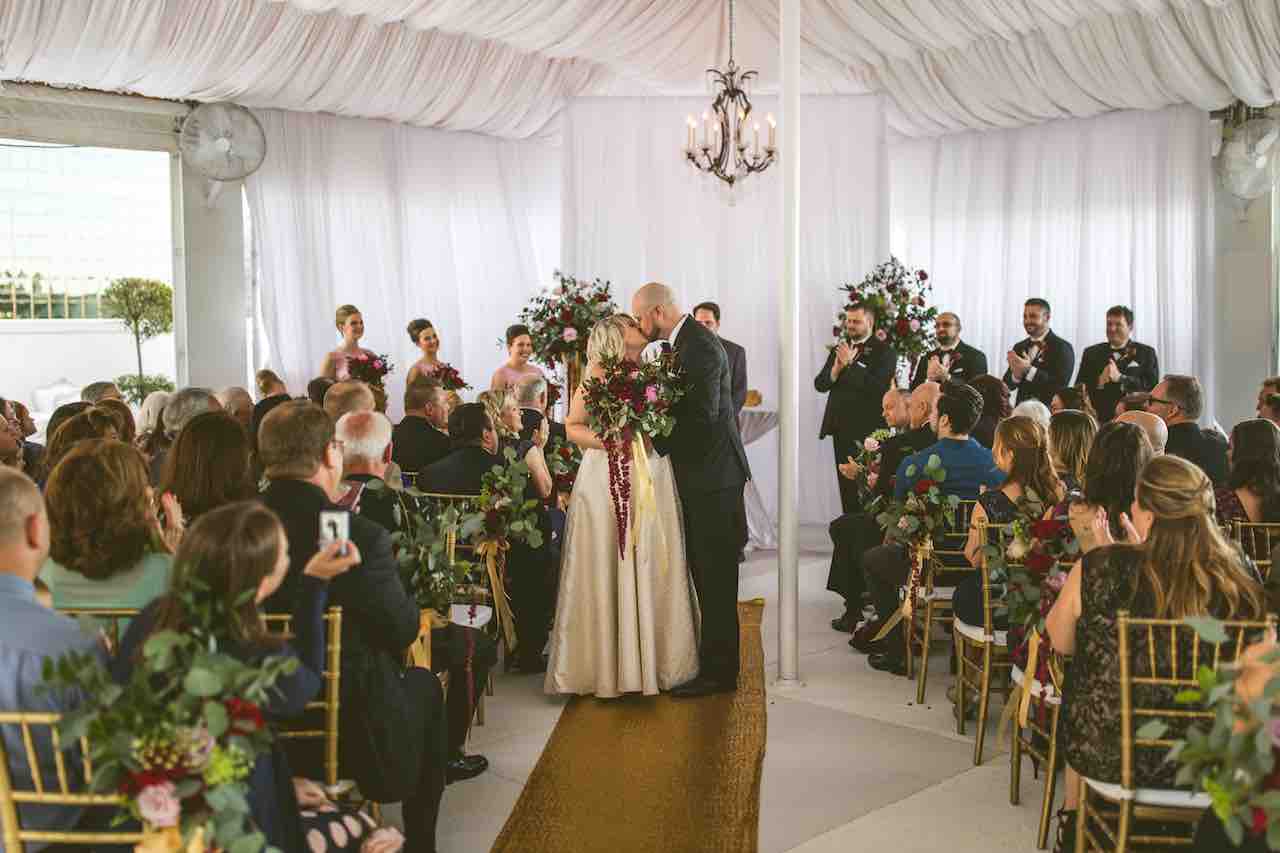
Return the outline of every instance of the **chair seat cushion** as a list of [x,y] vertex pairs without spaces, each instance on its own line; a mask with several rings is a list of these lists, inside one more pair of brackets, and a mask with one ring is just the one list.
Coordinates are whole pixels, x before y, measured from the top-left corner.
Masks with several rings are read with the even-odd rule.
[[1129,799],[1140,805],[1168,807],[1203,810],[1212,806],[1212,800],[1208,794],[1175,789],[1161,789],[1139,788],[1135,791],[1126,791],[1120,784],[1108,783],[1086,778],[1085,781],[1090,788],[1104,797],[1113,801]]
[[[930,592],[926,591],[923,587],[917,588],[917,600],[921,602],[930,601],[940,601],[951,602],[955,591],[955,587],[936,587]],[[900,589],[899,599],[905,598],[907,593],[907,587],[903,585]]]
[[964,636],[974,642],[981,643],[992,641],[998,646],[1008,646],[1007,631],[996,630],[994,637],[987,637],[982,627],[971,625],[958,618],[954,618],[953,623],[957,631]]
[[1035,678],[1029,679],[1029,686],[1025,684],[1026,676],[1018,666],[1014,665],[1011,671],[1011,677],[1013,682],[1029,690],[1032,696],[1036,698],[1043,697],[1048,704],[1055,705],[1061,705],[1061,697],[1057,692],[1053,684],[1044,685]]

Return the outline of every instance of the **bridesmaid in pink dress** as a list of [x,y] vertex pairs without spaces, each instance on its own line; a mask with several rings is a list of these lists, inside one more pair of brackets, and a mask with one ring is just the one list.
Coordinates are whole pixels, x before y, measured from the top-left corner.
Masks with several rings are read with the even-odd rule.
[[422,351],[422,357],[410,367],[407,377],[406,384],[411,384],[420,376],[432,376],[440,365],[439,352],[440,341],[437,333],[430,320],[420,318],[411,321],[407,327],[407,332],[411,341]]
[[529,362],[533,353],[532,340],[527,326],[520,324],[509,326],[505,336],[509,354],[509,359],[494,372],[491,382],[491,391],[506,390],[515,386],[526,376],[534,375],[545,378],[543,371],[537,366]]
[[339,307],[336,311],[335,320],[337,329],[343,338],[342,344],[336,349],[326,355],[321,367],[320,376],[342,382],[350,377],[347,362],[348,358],[357,354],[363,353],[373,357],[374,353],[359,346],[359,342],[364,333],[364,325],[362,315],[355,305],[346,304]]

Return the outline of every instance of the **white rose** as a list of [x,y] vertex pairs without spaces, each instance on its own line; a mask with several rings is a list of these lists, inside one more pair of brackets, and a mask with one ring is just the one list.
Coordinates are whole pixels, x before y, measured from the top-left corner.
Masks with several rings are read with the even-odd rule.
[[880,442],[875,438],[869,435],[864,441],[863,445],[865,450],[872,453],[878,452],[880,448]]

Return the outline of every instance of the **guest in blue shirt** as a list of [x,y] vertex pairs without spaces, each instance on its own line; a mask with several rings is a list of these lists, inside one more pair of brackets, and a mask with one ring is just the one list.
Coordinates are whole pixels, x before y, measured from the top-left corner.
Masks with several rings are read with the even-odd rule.
[[[923,475],[928,458],[936,455],[946,472],[946,480],[939,485],[943,493],[967,500],[975,500],[983,488],[993,489],[1001,486],[1005,476],[995,464],[991,451],[968,435],[983,413],[983,398],[973,387],[949,380],[943,384],[936,410],[934,427],[939,439],[937,443],[904,459],[896,471],[895,498],[904,498]],[[868,584],[879,619],[888,619],[898,609],[899,589],[908,579],[910,564],[905,548],[896,544],[885,544],[869,550],[862,560]],[[871,654],[870,663],[873,668],[905,676],[905,653],[901,622]]]
[[[81,631],[76,622],[39,604],[33,583],[49,552],[50,530],[43,500],[34,482],[16,469],[0,468],[0,711],[63,712],[74,708],[82,698],[75,693],[41,691],[43,662],[73,651],[106,656],[94,638]],[[64,831],[77,825],[82,819],[81,807],[22,805],[19,812],[23,829]],[[34,787],[21,733],[17,726],[2,727],[14,789],[31,791]],[[58,777],[55,754],[45,727],[32,730],[44,785],[56,785]],[[66,753],[69,779],[82,780],[78,749],[72,748]],[[27,852],[45,849],[45,843],[27,843]]]

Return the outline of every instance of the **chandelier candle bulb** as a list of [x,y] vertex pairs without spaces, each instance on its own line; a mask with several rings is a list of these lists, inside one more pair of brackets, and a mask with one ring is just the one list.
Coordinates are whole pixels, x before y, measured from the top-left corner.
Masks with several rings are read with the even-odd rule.
[[704,111],[702,115],[703,121],[703,139],[704,145],[710,145],[710,135],[711,137],[710,129],[711,125],[710,120],[710,116],[708,112]]
[[773,114],[767,114],[767,123],[769,124],[768,143],[768,150],[772,152],[776,149],[776,128],[777,124]]
[[760,151],[760,127],[759,123],[755,123],[753,129],[753,154],[758,159]]

